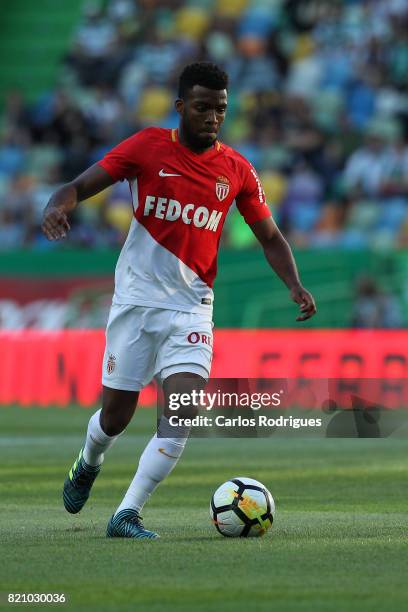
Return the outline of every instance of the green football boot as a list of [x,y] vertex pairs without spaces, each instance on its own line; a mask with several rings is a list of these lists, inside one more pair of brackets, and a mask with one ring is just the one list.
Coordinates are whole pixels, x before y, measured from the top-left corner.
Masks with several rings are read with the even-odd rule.
[[111,538],[115,537],[122,538],[147,539],[156,539],[160,536],[155,532],[146,530],[143,525],[141,517],[135,509],[125,509],[112,516],[108,524],[106,536]]
[[65,508],[69,513],[74,514],[78,513],[84,506],[90,494],[90,491],[94,481],[100,471],[101,466],[90,466],[83,460],[83,450],[82,448],[70,471],[64,483],[63,494],[63,499]]

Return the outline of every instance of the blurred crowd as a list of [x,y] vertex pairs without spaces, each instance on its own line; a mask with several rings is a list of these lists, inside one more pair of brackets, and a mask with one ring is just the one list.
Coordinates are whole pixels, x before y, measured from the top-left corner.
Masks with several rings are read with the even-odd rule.
[[[19,247],[54,248],[40,233],[41,212],[55,186],[70,180],[101,157],[119,141],[147,125],[174,127],[178,122],[173,106],[179,73],[185,64],[197,60],[213,60],[230,74],[229,110],[221,140],[242,152],[258,170],[274,216],[294,247],[396,248],[408,246],[408,0],[126,0],[83,3],[83,15],[64,57],[55,89],[46,92],[33,104],[28,105],[19,91],[10,91],[3,109],[0,126],[0,250]],[[84,246],[117,246],[122,243],[132,214],[127,184],[121,183],[81,205],[75,213],[69,243]],[[256,241],[235,209],[227,220],[223,243],[234,248],[248,248]]]

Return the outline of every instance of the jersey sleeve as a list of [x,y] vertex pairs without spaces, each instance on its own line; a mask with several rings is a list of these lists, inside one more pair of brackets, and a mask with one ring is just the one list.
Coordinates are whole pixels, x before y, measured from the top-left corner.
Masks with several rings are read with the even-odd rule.
[[270,210],[266,202],[266,196],[259,178],[254,168],[249,162],[245,161],[243,168],[243,180],[241,189],[236,198],[236,204],[239,211],[244,218],[247,224],[252,224],[258,221],[271,216]]
[[120,143],[108,152],[98,164],[116,181],[135,178],[142,171],[143,163],[146,159],[146,147],[148,146],[151,137],[149,129],[145,129],[133,135]]

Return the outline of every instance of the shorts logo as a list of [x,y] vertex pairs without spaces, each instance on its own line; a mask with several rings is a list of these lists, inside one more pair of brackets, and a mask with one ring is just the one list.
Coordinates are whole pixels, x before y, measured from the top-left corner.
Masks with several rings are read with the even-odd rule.
[[109,354],[109,357],[107,363],[107,372],[110,376],[114,370],[116,365],[116,358],[113,354]]
[[209,346],[213,345],[212,344],[212,338],[210,335],[202,333],[196,332],[191,332],[188,336],[187,338],[188,342],[192,344],[196,344],[200,342]]
[[228,195],[230,187],[228,178],[224,176],[219,176],[216,180],[216,194],[219,201],[223,201]]

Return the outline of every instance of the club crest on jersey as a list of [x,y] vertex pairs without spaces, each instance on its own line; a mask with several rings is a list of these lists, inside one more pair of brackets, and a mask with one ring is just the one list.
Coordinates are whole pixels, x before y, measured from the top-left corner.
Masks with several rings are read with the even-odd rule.
[[110,374],[114,371],[116,364],[116,358],[113,354],[109,354],[109,357],[107,363],[107,373]]
[[229,179],[224,176],[219,176],[216,180],[216,194],[219,201],[223,201],[228,195],[230,187],[229,183]]

